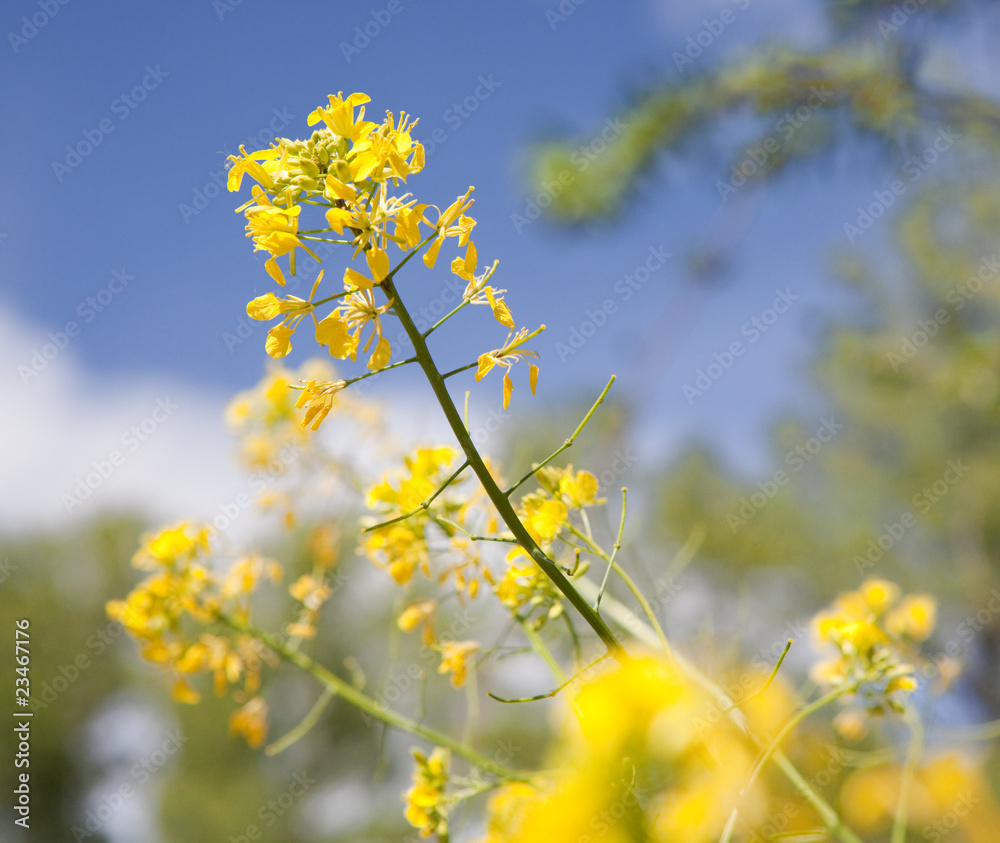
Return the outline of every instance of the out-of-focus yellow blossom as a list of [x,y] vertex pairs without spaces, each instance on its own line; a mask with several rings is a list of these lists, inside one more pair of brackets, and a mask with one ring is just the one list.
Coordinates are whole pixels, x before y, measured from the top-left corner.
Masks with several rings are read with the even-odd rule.
[[186,520],[174,527],[164,529],[158,533],[145,534],[139,550],[133,556],[132,563],[135,567],[145,570],[155,570],[162,567],[171,568],[188,563],[200,554],[209,552],[209,528],[205,526],[196,526]]
[[432,600],[425,600],[410,604],[402,613],[397,620],[397,624],[400,630],[404,632],[411,632],[420,624],[432,617],[436,609],[436,603]]
[[255,555],[249,555],[238,560],[232,565],[222,581],[222,596],[228,598],[249,595],[256,587],[259,580],[265,577],[276,583],[280,581],[283,573],[282,566],[276,560]]
[[563,710],[567,728],[551,765],[565,771],[546,786],[510,786],[491,800],[487,842],[515,839],[519,843],[578,843],[582,840],[628,843],[639,841],[714,843],[720,839],[734,807],[739,806],[740,827],[753,829],[766,817],[767,790],[756,790],[753,799],[739,799],[758,751],[707,697],[678,677],[671,665],[657,656],[639,656],[629,663],[586,678]]
[[418,750],[412,750],[416,765],[413,776],[413,786],[404,796],[406,804],[405,815],[411,825],[418,829],[422,837],[428,837],[434,833],[446,836],[448,832],[447,817],[449,807],[446,792],[449,777],[450,753],[445,749],[438,747],[428,757]]
[[886,630],[892,635],[898,637],[906,637],[918,642],[923,641],[930,637],[936,624],[936,601],[929,595],[909,595],[902,600],[899,605],[888,614],[885,621]]
[[329,598],[332,592],[331,588],[324,578],[309,574],[303,574],[289,588],[290,595],[302,604],[302,609],[299,619],[286,627],[286,631],[291,637],[308,638],[314,638],[316,634],[316,627],[321,607]]
[[452,683],[457,687],[463,686],[468,676],[469,663],[472,657],[479,649],[479,644],[474,641],[446,641],[441,643],[441,655],[442,659],[438,672],[443,674],[452,673]]
[[243,706],[232,714],[229,720],[229,732],[233,735],[242,735],[251,748],[257,748],[264,740],[268,732],[268,708],[265,700],[258,696],[253,698]]
[[901,704],[896,696],[908,693],[916,688],[912,665],[907,660],[917,655],[913,644],[929,637],[934,627],[935,607],[933,599],[925,595],[908,596],[899,602],[901,592],[898,586],[885,580],[875,578],[865,581],[858,590],[838,595],[831,608],[818,614],[813,621],[814,632],[821,642],[834,644],[840,656],[815,665],[811,675],[819,683],[835,687],[850,685],[864,698],[865,706],[874,713],[881,713],[884,705],[899,711]]
[[501,787],[491,796],[488,806],[487,836],[478,843],[506,843],[513,840],[518,840],[517,832],[522,820],[526,805],[536,797],[536,789],[524,782],[515,782]]
[[[994,843],[1000,823],[1000,809],[980,768],[953,753],[933,759],[917,769],[909,789],[906,807],[907,825],[921,839],[936,841],[952,840],[956,843]],[[897,766],[879,766],[859,770],[848,778],[840,792],[841,809],[846,822],[863,834],[878,835],[888,831],[896,815],[900,799],[903,770]]]

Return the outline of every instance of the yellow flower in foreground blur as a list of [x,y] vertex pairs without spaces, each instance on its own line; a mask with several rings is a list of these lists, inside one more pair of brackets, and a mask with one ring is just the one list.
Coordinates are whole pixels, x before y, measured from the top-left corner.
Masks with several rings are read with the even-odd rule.
[[479,650],[479,644],[474,641],[446,641],[441,644],[442,661],[439,667],[439,673],[452,673],[452,683],[458,688],[466,682],[471,657]]
[[243,736],[251,748],[256,748],[265,740],[268,730],[268,709],[265,700],[259,696],[252,699],[230,717],[229,728],[231,734]]

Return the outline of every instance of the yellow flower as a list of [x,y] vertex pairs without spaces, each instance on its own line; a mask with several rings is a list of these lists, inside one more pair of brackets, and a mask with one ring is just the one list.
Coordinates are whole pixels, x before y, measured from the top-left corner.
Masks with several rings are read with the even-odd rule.
[[436,603],[432,600],[424,600],[409,605],[402,613],[397,620],[397,624],[400,630],[404,632],[412,632],[417,626],[433,616],[436,608]]
[[574,474],[568,473],[560,478],[558,488],[559,494],[566,497],[569,501],[570,505],[576,508],[603,503],[595,497],[598,491],[598,482],[595,476],[589,472],[582,470]]
[[446,836],[448,832],[447,817],[449,806],[445,791],[448,781],[450,762],[450,752],[438,746],[428,757],[418,750],[411,751],[417,764],[413,777],[413,787],[405,794],[406,806],[405,815],[410,824],[419,830],[422,837],[427,837],[434,833]]
[[444,674],[452,673],[452,682],[457,687],[461,687],[466,682],[470,659],[479,648],[479,644],[474,641],[444,641],[441,646],[442,661],[437,672]]
[[543,542],[551,541],[568,521],[568,508],[562,500],[546,500],[534,495],[527,495],[522,501],[525,525],[534,538]]
[[899,605],[886,616],[885,625],[887,631],[896,636],[906,636],[915,641],[923,641],[930,637],[936,624],[936,601],[930,595],[909,595],[903,599]]
[[[376,124],[363,120],[365,110],[364,104],[370,102],[370,97],[362,93],[353,93],[344,100],[342,91],[337,96],[329,95],[329,105],[318,107],[307,116],[307,125],[313,126],[322,120],[333,133],[356,143],[376,128]],[[356,117],[354,113],[354,106],[362,106]]]
[[476,221],[463,215],[465,211],[475,203],[469,197],[474,188],[470,186],[464,195],[457,199],[440,214],[436,224],[437,236],[431,243],[423,257],[425,265],[429,268],[433,268],[441,246],[447,237],[458,237],[458,244],[460,248],[467,244],[471,231]]
[[295,296],[280,298],[269,292],[257,297],[247,304],[247,316],[258,321],[267,321],[284,314],[282,322],[270,329],[265,346],[266,351],[272,358],[282,358],[291,351],[291,338],[301,319],[308,314],[313,314],[315,307],[312,301],[325,272],[321,270],[316,278],[307,301]]
[[268,709],[265,700],[258,695],[232,714],[229,720],[229,732],[233,735],[242,735],[251,748],[256,748],[265,740],[268,730]]
[[[529,337],[526,327],[516,333],[510,332],[504,346],[499,349],[480,355],[478,359],[478,368],[474,379],[478,382],[495,366],[501,366],[505,371],[503,384],[504,388],[503,408],[508,409],[513,383],[509,376],[509,369],[520,358],[538,358],[537,352],[519,348]],[[538,367],[534,364],[529,364],[529,383],[532,394],[534,396],[537,383]],[[545,329],[543,324],[539,330]]]
[[245,148],[242,144],[239,148],[242,157],[230,155],[227,160],[234,162],[228,173],[227,184],[228,190],[232,192],[238,191],[241,187],[243,174],[249,175],[261,184],[264,188],[273,189],[275,185],[270,175],[278,169],[278,152],[275,148],[251,153],[246,152]]
[[307,608],[312,611],[318,610],[323,603],[328,599],[331,593],[330,587],[323,579],[317,578],[310,574],[304,574],[289,587],[290,594]]
[[[347,386],[346,381],[340,380],[333,382],[318,382],[314,380],[305,383],[299,398],[296,404],[296,408],[308,407],[300,424],[304,427],[311,424],[313,431],[317,430],[332,408],[335,396]],[[319,326],[316,333],[319,334]]]
[[171,567],[179,563],[185,563],[195,558],[198,554],[209,551],[208,528],[195,526],[185,521],[172,528],[167,528],[156,534],[147,534],[142,545],[133,557],[133,566],[150,571],[159,567]]

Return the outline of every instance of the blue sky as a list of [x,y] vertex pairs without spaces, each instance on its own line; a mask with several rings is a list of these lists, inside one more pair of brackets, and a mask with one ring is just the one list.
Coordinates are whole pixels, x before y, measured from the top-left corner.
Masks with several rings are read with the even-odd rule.
[[[8,201],[0,211],[0,318],[5,326],[3,392],[27,420],[14,429],[31,450],[53,452],[52,435],[72,445],[81,465],[48,480],[64,486],[127,425],[88,401],[140,410],[167,389],[192,395],[174,446],[194,453],[189,471],[219,449],[221,422],[205,430],[227,396],[253,383],[264,370],[263,328],[238,346],[224,341],[238,326],[249,298],[272,288],[233,208],[243,200],[218,189],[228,155],[249,138],[307,135],[306,115],[331,93],[364,91],[372,97],[368,115],[404,110],[421,119],[417,136],[428,144],[427,168],[408,185],[422,201],[445,205],[474,183],[480,263],[500,258],[499,281],[520,324],[549,326],[536,344],[543,364],[537,403],[598,392],[612,371],[620,375],[618,390],[641,408],[636,438],[650,455],[668,453],[693,434],[708,436],[743,466],[762,466],[767,423],[808,399],[806,361],[824,317],[847,301],[831,284],[830,257],[845,244],[840,227],[884,179],[890,166],[879,151],[860,142],[815,168],[803,168],[733,210],[724,208],[714,183],[728,165],[709,142],[690,159],[665,154],[621,220],[582,233],[561,231],[540,220],[520,231],[513,221],[530,197],[522,171],[529,144],[558,133],[590,140],[636,91],[677,75],[671,54],[723,8],[746,6],[699,61],[698,70],[764,39],[814,46],[830,36],[819,5],[785,0],[699,3],[521,2],[486,4],[409,0],[356,4],[262,0],[149,3],[6,2],[0,20],[0,108]],[[690,403],[682,389],[785,289],[791,290],[795,303],[706,395]],[[700,242],[737,228],[734,272],[709,289],[693,284],[685,261]],[[964,78],[969,84],[990,85],[989,40],[971,25],[964,36]],[[438,339],[440,357],[459,366],[484,350],[478,328],[458,326]],[[26,385],[17,372],[72,321],[77,329],[54,360]],[[609,299],[617,308],[596,335],[571,356],[557,351]],[[437,294],[448,274],[444,263],[439,274],[415,273],[405,290],[412,308]],[[646,260],[653,248],[673,255],[626,299],[619,282]],[[396,375],[390,385],[421,402],[419,386]],[[498,406],[500,386],[486,382],[481,407]],[[512,407],[529,400],[521,380]],[[188,439],[201,435],[212,444],[199,449]]]

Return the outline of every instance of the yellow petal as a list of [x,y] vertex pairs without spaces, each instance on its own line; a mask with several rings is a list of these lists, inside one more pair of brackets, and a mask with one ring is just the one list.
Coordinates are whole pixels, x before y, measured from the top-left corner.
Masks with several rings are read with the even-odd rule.
[[536,388],[538,375],[538,367],[533,364],[529,364],[529,382],[532,395],[534,396]]
[[262,321],[266,321],[278,316],[281,312],[281,302],[274,294],[269,292],[261,296],[257,297],[247,304],[246,312],[249,317],[255,320]]
[[373,248],[366,251],[366,259],[373,276],[374,281],[378,283],[382,282],[385,278],[389,271],[389,261],[387,253],[383,249]]
[[360,289],[371,289],[374,283],[372,279],[368,278],[350,267],[346,267],[344,278],[345,287],[354,287]]
[[486,286],[484,291],[495,318],[502,324],[512,329],[516,326],[511,313],[504,300],[495,298],[492,287]]
[[513,384],[508,372],[505,372],[503,385],[504,395],[503,408],[508,409],[511,393],[513,388]]
[[425,265],[429,268],[433,268],[435,264],[439,250],[444,239],[442,236],[439,236],[433,240],[423,257]]
[[492,368],[495,364],[495,359],[491,353],[486,353],[479,356],[478,361],[478,368],[475,379],[478,383]]
[[326,219],[331,228],[339,234],[343,234],[343,230],[345,226],[350,226],[354,219],[354,214],[345,209],[339,208],[332,208],[326,212]]
[[265,268],[269,275],[281,286],[285,286],[286,282],[281,269],[275,258],[270,258],[265,263]]
[[373,371],[380,369],[387,365],[390,361],[391,357],[391,349],[389,341],[384,337],[380,337],[368,363],[368,368]]
[[356,191],[353,186],[348,185],[331,175],[328,175],[325,180],[326,189],[329,196],[335,198],[345,201],[353,201],[356,197]]
[[290,341],[291,337],[294,332],[288,326],[279,324],[270,329],[265,345],[265,349],[268,355],[274,358],[281,358],[287,355],[290,351],[292,347]]
[[338,311],[335,311],[317,324],[315,333],[317,342],[321,345],[329,346],[329,351],[332,356],[339,359],[345,359],[354,353],[357,343],[357,337],[351,335],[347,321],[343,319]]

